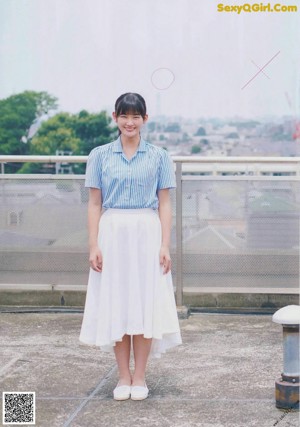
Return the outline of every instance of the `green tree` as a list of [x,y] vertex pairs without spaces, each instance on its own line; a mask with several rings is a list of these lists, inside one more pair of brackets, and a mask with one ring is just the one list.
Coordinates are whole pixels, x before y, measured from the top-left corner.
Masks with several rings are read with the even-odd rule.
[[166,132],[170,132],[170,133],[172,132],[177,133],[181,131],[181,129],[180,124],[176,122],[171,122],[173,123],[170,123],[166,126],[165,131]]
[[201,147],[197,145],[193,145],[191,148],[191,154],[197,154],[201,152]]
[[209,145],[209,140],[205,138],[201,139],[200,138],[200,143],[204,145]]
[[182,142],[188,142],[190,138],[187,132],[184,132],[182,135]]
[[152,121],[153,122],[148,122],[147,125],[147,131],[150,133],[155,131],[156,129],[156,122]]
[[239,134],[236,132],[232,132],[228,134],[224,137],[228,139],[231,138],[237,139],[239,138]]
[[59,113],[54,116],[43,123],[34,137],[31,142],[30,151],[31,154],[47,154],[55,155],[56,150],[65,150],[72,151],[74,155],[87,155],[94,148],[100,145],[103,145],[111,141],[116,135],[116,127],[110,127],[111,120],[107,113],[103,111],[97,114],[91,114],[84,110],[78,114],[72,115],[68,113]]
[[36,135],[32,139],[30,143],[30,154],[41,155],[55,155],[57,150],[63,151],[76,152],[80,143],[80,139],[76,137],[76,134],[72,127],[72,116],[67,113],[60,113],[42,123]]
[[[38,131],[30,142],[30,154],[37,155],[55,155],[57,151],[62,151],[71,153],[74,155],[87,155],[94,148],[112,141],[116,136],[116,127],[110,127],[111,120],[107,113],[103,111],[97,114],[91,114],[84,110],[78,114],[72,115],[68,113],[59,113],[42,123]],[[27,165],[20,169],[20,173],[43,173],[45,168],[41,165],[39,169],[37,164],[32,164],[32,166]],[[73,164],[73,173],[84,173],[85,169],[85,164]]]
[[[73,129],[72,128],[72,116],[67,113],[60,113],[52,117],[42,123],[37,132],[29,142],[28,144],[30,149],[29,154],[40,155],[55,155],[57,150],[72,153],[77,150],[80,143],[79,137],[77,138]],[[45,173],[53,172],[55,168],[55,165],[46,165],[39,163],[29,163],[24,165],[19,169],[18,173]]]
[[206,133],[205,128],[201,126],[201,128],[200,126],[195,134],[195,136],[202,136],[206,135]]
[[76,154],[85,155],[89,154],[92,149],[98,146],[103,145],[107,143],[112,141],[117,135],[117,126],[112,127],[111,124],[112,119],[108,116],[107,112],[103,111],[99,113],[95,114],[91,114],[84,110],[79,113],[79,114],[72,117],[73,121],[72,128],[74,129],[76,137],[80,139],[80,143],[76,152]]
[[[46,92],[25,91],[25,92],[0,100],[0,154],[15,155],[24,155],[29,154],[29,146],[26,142],[26,137],[31,126],[35,121],[44,115],[57,108],[57,99]],[[11,164],[6,167],[6,172],[16,172],[20,166],[20,164]]]

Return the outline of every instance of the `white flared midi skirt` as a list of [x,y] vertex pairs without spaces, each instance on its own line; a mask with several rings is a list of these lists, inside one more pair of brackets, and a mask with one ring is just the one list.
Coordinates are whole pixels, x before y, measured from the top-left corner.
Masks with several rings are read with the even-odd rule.
[[102,351],[113,351],[113,347],[117,341],[121,341],[124,334],[137,335],[141,334],[146,338],[152,338],[151,355],[158,357],[168,349],[181,344],[181,337],[174,295],[171,272],[164,275],[159,260],[159,254],[161,243],[161,224],[157,211],[150,209],[108,209],[102,214],[99,225],[98,243],[102,253],[103,265],[101,274],[90,269],[84,313],[81,331],[79,339],[82,343],[99,346]]

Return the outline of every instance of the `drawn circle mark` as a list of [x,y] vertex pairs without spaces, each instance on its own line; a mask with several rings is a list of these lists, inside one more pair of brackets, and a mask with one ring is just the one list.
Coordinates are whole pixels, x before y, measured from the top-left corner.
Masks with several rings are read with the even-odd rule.
[[151,82],[154,87],[159,90],[165,90],[167,89],[174,83],[175,79],[175,75],[172,70],[169,69],[169,68],[161,67],[153,71],[153,72],[151,76]]

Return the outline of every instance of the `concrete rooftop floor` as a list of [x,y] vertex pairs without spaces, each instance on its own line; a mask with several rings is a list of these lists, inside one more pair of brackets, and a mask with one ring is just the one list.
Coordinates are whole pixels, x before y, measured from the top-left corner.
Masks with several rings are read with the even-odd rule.
[[117,402],[112,399],[112,393],[117,381],[117,373],[114,356],[80,344],[78,340],[83,313],[0,313],[1,338],[0,345],[0,391],[36,391],[36,426],[41,427],[140,427],[199,427],[252,427],[273,427],[299,427],[299,413],[279,410],[275,406],[275,379],[279,378],[282,370],[282,326],[272,323],[271,315],[244,315],[204,314],[191,315],[188,319],[180,320],[183,344],[163,355],[161,359],[150,359],[147,375],[147,382],[150,392],[148,399],[140,402],[130,401]]

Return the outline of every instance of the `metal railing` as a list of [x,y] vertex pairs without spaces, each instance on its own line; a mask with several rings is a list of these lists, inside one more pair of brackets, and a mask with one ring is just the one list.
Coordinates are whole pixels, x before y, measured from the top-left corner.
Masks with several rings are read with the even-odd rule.
[[[205,173],[214,175],[218,174],[231,173],[251,174],[258,175],[269,173],[286,173],[294,175],[300,175],[300,157],[256,157],[252,156],[242,157],[225,157],[177,156],[172,156],[173,160],[176,164],[180,163],[184,165],[183,170],[184,173]],[[58,156],[26,155],[22,156],[8,155],[0,155],[1,173],[5,174],[5,164],[8,163],[72,163],[86,163],[88,156]]]
[[[175,157],[177,189],[172,198],[175,227],[172,237],[172,247],[177,305],[183,305],[183,291],[190,293],[205,288],[221,289],[236,288],[277,288],[297,289],[299,282],[299,254],[300,158],[262,157]],[[0,180],[0,231],[2,228],[2,269],[3,282],[9,275],[10,264],[14,264],[14,271],[35,275],[41,281],[44,276],[39,275],[38,271],[49,272],[51,262],[59,277],[55,278],[51,269],[51,283],[61,279],[61,273],[64,268],[60,259],[63,253],[64,261],[69,260],[70,270],[79,272],[86,268],[76,256],[76,252],[84,253],[87,248],[78,249],[83,239],[75,239],[79,223],[85,226],[84,213],[86,209],[87,195],[83,185],[84,175],[55,175],[51,174],[33,175],[5,174],[5,163],[15,162],[54,163],[85,163],[88,156],[0,156],[1,169]],[[51,225],[45,231],[40,217],[52,211],[53,216]],[[13,259],[15,252],[25,247],[22,261]],[[31,268],[39,251],[40,263],[35,274]],[[64,241],[61,235],[65,226],[67,236]],[[39,207],[36,215],[33,209],[34,205]]]

